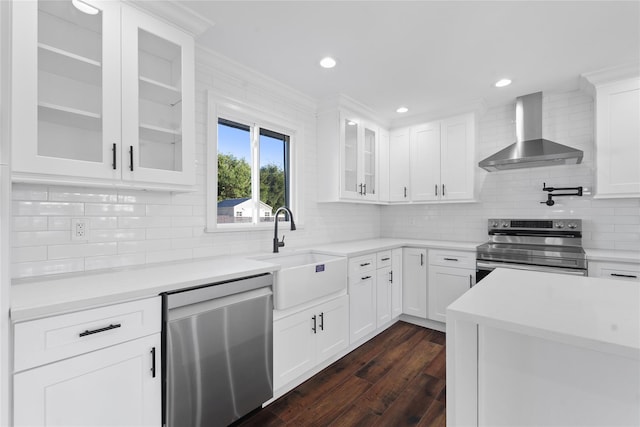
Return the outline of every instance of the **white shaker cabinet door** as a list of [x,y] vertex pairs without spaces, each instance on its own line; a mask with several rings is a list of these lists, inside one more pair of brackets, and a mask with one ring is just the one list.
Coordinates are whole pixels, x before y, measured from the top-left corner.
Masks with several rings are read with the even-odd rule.
[[474,278],[474,270],[436,266],[430,265],[428,284],[428,318],[435,321],[446,322],[446,308],[468,290],[472,287]]
[[440,200],[444,201],[463,200],[471,200],[474,196],[474,175],[476,170],[474,145],[475,139],[475,123],[473,114],[466,114],[441,121],[441,177]]
[[376,270],[361,273],[361,275],[349,279],[350,320],[350,343],[354,343],[372,332],[376,329],[376,311],[377,307],[376,302],[377,291],[376,282]]
[[311,309],[274,321],[274,328],[273,344],[274,352],[274,390],[278,389],[313,367],[316,363],[315,338],[313,320],[315,312]]
[[411,173],[411,191],[410,193],[411,201],[432,201],[440,199],[441,168],[440,163],[441,150],[440,137],[441,137],[440,122],[434,122],[418,126],[411,129],[411,157],[410,167]]
[[409,198],[410,184],[410,128],[402,128],[391,132],[389,146],[389,202],[407,202],[411,199]]
[[377,294],[376,299],[377,297],[376,327],[379,328],[391,321],[392,309],[392,296],[391,267],[385,267],[376,270],[377,278],[376,277]]
[[403,248],[402,294],[403,300],[402,304],[403,308],[403,313],[414,316],[426,319],[427,315],[427,250],[418,248]]
[[317,352],[318,358],[317,363],[320,363],[343,350],[347,348],[349,343],[349,333],[348,324],[349,320],[348,311],[348,297],[346,295],[321,305],[315,311],[317,318],[316,332],[317,342]]
[[161,426],[161,377],[160,334],[156,334],[19,373],[14,376],[14,426],[20,426]]
[[392,285],[392,295],[391,299],[392,303],[392,318],[396,318],[399,317],[403,310],[402,291],[403,275],[402,277],[403,270],[402,266],[403,260],[402,254],[403,250],[402,248],[392,249],[392,269],[391,273]]

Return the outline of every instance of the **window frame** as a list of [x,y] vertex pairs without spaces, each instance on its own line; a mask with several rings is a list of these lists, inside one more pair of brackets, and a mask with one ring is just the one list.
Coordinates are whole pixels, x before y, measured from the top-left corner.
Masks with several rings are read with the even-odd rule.
[[[297,227],[301,229],[304,225],[303,206],[300,171],[304,169],[301,166],[304,127],[300,123],[294,122],[283,117],[229,98],[217,95],[211,91],[207,91],[207,115],[206,119],[207,135],[207,170],[205,188],[207,203],[207,219],[206,232],[227,232],[272,230],[274,226],[272,222],[260,222],[259,178],[252,185],[253,214],[251,223],[217,224],[218,168],[218,119],[223,119],[251,126],[251,138],[254,138],[253,126],[257,126],[262,129],[283,134],[289,137],[289,157],[288,161],[289,175],[289,202]],[[252,157],[251,161],[252,173],[259,170],[259,144],[252,145]],[[279,223],[288,226],[289,221],[283,221]]]

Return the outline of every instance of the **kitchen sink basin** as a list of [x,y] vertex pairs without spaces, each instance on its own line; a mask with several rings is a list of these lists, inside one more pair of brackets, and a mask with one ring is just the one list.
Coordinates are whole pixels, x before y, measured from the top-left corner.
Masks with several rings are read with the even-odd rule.
[[328,255],[311,251],[309,252],[279,253],[256,258],[263,261],[279,265],[281,269],[275,273],[273,289],[275,309],[282,310],[344,290],[347,286],[347,257]]

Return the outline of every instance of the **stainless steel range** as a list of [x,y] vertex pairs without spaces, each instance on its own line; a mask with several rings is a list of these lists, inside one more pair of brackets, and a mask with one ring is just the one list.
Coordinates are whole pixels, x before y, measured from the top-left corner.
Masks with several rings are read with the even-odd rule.
[[495,268],[507,268],[540,271],[587,276],[587,265],[586,256],[582,246],[582,220],[575,219],[488,219],[488,226],[489,242],[477,247],[477,264],[476,283],[486,276]]

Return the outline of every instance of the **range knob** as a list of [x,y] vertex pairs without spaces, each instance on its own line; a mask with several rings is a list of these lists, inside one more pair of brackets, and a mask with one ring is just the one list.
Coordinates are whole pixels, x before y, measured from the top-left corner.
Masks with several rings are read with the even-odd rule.
[[497,221],[493,221],[491,225],[491,226],[495,228],[499,226],[499,222]]
[[503,222],[502,223],[502,227],[506,228],[509,227],[509,222],[505,221]]
[[575,223],[570,223],[566,226],[568,226],[568,228],[573,229],[577,228],[577,224]]
[[560,229],[564,228],[564,223],[560,222],[557,222],[555,225],[556,228]]

